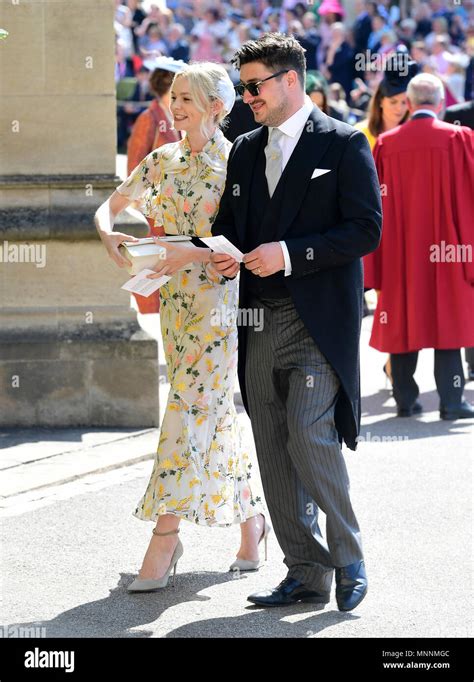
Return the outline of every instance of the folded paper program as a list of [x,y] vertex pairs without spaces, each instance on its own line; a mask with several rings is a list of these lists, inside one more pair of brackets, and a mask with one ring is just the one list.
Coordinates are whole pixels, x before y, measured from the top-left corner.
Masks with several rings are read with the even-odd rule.
[[218,235],[213,237],[200,237],[201,241],[203,242],[216,253],[221,253],[229,255],[236,259],[238,262],[242,262],[243,256],[244,254],[236,247],[225,237],[222,235]]
[[121,288],[132,293],[147,297],[156,291],[167,282],[172,278],[166,275],[153,279],[148,278],[148,275],[154,274],[154,271],[149,269],[144,269],[125,283]]

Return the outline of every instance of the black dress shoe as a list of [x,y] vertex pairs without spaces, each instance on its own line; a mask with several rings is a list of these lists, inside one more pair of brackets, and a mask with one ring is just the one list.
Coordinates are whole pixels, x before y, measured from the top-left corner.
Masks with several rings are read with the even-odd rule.
[[397,417],[410,417],[414,415],[422,413],[422,406],[417,400],[411,407],[407,408],[397,408]]
[[309,589],[299,581],[291,577],[287,577],[275,588],[253,594],[248,597],[249,601],[259,606],[272,607],[290,605],[299,602],[306,602],[324,604],[330,602],[330,595],[326,593],[322,593]]
[[452,407],[453,406],[448,406],[440,407],[440,415],[441,419],[445,420],[449,420],[464,419],[474,418],[474,406],[470,405],[467,401],[463,400],[460,405]]
[[336,589],[336,599],[339,611],[350,611],[359,605],[367,593],[368,585],[364,562],[363,560],[344,567],[335,569]]

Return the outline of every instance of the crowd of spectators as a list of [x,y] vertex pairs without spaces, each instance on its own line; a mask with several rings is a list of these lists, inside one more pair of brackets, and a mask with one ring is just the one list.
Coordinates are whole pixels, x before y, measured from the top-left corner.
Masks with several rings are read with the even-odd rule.
[[[277,31],[294,35],[306,50],[307,67],[310,75],[308,94],[319,93],[331,115],[354,124],[364,118],[371,98],[383,76],[386,59],[396,51],[404,50],[419,65],[419,69],[439,76],[445,85],[447,106],[474,99],[474,0],[451,1],[435,0],[366,1],[362,0],[317,0],[305,3],[293,0],[170,0],[157,3],[134,0],[116,0],[115,19],[116,49],[116,65],[115,76],[118,87],[124,82],[134,86],[119,91],[119,145],[123,145],[127,135],[127,128],[153,97],[147,79],[146,60],[161,55],[184,61],[212,61],[224,64],[234,82],[238,81],[238,73],[231,65],[231,58],[239,45],[268,31]],[[124,128],[124,108],[127,122]]]

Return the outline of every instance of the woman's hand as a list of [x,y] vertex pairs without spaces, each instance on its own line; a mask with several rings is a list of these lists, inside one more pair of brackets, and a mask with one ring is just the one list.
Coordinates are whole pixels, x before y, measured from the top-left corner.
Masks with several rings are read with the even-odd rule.
[[118,248],[121,243],[125,241],[128,241],[136,243],[140,240],[133,236],[119,232],[111,232],[107,233],[101,232],[100,237],[111,259],[121,268],[132,266],[132,264],[127,257],[122,256]]
[[148,278],[155,279],[165,275],[171,276],[181,269],[189,263],[193,262],[194,249],[186,246],[182,246],[176,243],[166,242],[160,240],[159,238],[155,237],[153,242],[166,249],[166,257],[162,259],[162,261],[153,268],[156,274],[152,275],[147,275]]
[[94,220],[98,233],[111,259],[121,268],[133,265],[126,257],[122,256],[118,249],[119,245],[126,240],[135,243],[140,240],[133,236],[113,230],[114,222],[117,215],[128,206],[131,202],[129,198],[120,194],[115,190],[111,196],[105,201],[100,206],[95,213]]

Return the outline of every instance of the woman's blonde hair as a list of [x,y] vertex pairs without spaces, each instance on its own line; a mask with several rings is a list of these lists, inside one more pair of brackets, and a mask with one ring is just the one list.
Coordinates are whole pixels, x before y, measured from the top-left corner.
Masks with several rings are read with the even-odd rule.
[[[226,87],[233,87],[227,72],[224,67],[219,64],[210,62],[198,62],[189,64],[181,71],[175,74],[171,89],[178,78],[185,77],[188,81],[190,94],[196,107],[203,115],[200,128],[202,134],[206,136],[207,130],[211,124],[222,127],[227,115],[230,112],[226,109],[222,95],[222,87],[225,82]],[[211,109],[212,103],[217,100],[221,101],[223,106],[214,116]]]

